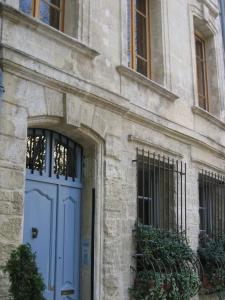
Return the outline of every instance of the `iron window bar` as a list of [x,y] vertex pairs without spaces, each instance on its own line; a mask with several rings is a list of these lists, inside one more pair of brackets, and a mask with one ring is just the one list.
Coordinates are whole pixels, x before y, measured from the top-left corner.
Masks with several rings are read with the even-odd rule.
[[201,170],[201,173],[199,173],[199,206],[200,228],[200,235],[202,238],[206,236],[213,239],[220,235],[224,235],[225,233],[225,177],[222,175],[204,170]]
[[141,225],[170,230],[186,234],[187,224],[187,215],[186,178],[186,163],[164,156],[137,148],[136,152],[137,174],[137,225]]

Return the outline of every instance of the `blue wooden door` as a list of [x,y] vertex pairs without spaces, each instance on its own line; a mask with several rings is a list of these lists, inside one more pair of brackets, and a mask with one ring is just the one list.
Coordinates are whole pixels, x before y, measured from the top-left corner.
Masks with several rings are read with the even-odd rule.
[[[63,176],[63,171],[59,174],[55,174],[54,169],[54,160],[51,155],[47,153],[49,145],[49,151],[54,151],[54,135],[49,135],[52,145],[48,144],[48,132],[45,134],[46,138],[38,139],[46,142],[39,149],[45,148],[45,157],[51,162],[43,161],[43,156],[41,162],[37,163],[38,168],[42,165],[42,170],[33,169],[27,168],[27,174],[24,211],[24,243],[30,243],[33,251],[36,252],[38,268],[42,275],[45,283],[46,288],[44,296],[48,300],[79,300],[79,279],[80,235],[80,212],[81,190],[81,183],[78,177],[70,178],[70,176]],[[79,154],[76,158],[76,174],[81,174],[79,169],[81,165]],[[56,156],[58,162],[68,162],[68,157],[64,157],[60,160],[60,156]],[[55,170],[61,170],[59,165]],[[63,141],[62,136],[59,140]],[[64,153],[67,152],[62,148]],[[72,155],[71,159],[75,159]]]

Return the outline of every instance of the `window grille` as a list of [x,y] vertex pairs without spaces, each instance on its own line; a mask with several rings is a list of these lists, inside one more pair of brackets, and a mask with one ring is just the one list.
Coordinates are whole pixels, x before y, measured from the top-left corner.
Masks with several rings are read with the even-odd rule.
[[210,237],[210,238],[214,238],[219,235],[225,233],[225,206],[224,202],[225,198],[225,177],[215,173],[203,170],[199,175],[199,206],[200,228],[201,237],[206,235]]
[[178,232],[186,232],[187,223],[186,222],[186,163],[163,156],[137,149],[137,216],[138,224],[142,225],[146,225],[167,230],[174,230]]
[[29,171],[32,174],[51,177],[70,179],[74,180],[81,177],[81,169],[82,165],[81,161],[82,157],[82,150],[81,146],[76,143],[65,136],[49,130],[41,129],[29,129],[28,131],[27,140],[26,167]]

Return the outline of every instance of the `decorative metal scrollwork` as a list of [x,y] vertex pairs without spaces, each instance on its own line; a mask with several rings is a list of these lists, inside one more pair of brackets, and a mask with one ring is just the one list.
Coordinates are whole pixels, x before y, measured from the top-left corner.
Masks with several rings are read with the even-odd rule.
[[28,134],[27,141],[26,163],[26,169],[31,169],[32,171],[36,170],[40,172],[41,173],[45,168],[46,148],[46,139],[45,132],[39,132],[41,131],[36,132],[35,129],[33,131]]
[[26,168],[36,175],[45,175],[51,177],[69,179],[75,180],[75,178],[81,177],[82,157],[82,150],[81,146],[77,144],[73,141],[67,137],[49,130],[41,129],[29,129],[28,132],[27,141],[26,164]]

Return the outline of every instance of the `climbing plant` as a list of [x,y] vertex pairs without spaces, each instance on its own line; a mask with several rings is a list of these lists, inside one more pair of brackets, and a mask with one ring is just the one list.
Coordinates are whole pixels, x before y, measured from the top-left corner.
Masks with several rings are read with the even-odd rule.
[[197,257],[188,244],[184,235],[165,231],[164,230],[148,227],[138,226],[135,231],[135,238],[137,247],[135,256],[136,260],[135,277],[134,284],[130,291],[132,299],[139,300],[161,300],[165,299],[172,300],[188,300],[196,294],[198,293],[200,285],[199,270],[199,263]]
[[13,300],[46,300],[43,296],[43,292],[45,288],[42,277],[38,271],[36,264],[36,255],[32,253],[31,247],[28,243],[27,245],[20,245],[17,249],[12,252],[8,261],[5,267],[4,266],[4,271],[8,273],[10,282],[10,288],[9,292]]

